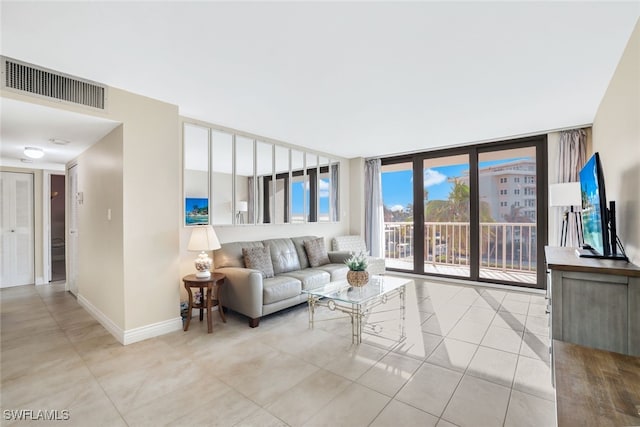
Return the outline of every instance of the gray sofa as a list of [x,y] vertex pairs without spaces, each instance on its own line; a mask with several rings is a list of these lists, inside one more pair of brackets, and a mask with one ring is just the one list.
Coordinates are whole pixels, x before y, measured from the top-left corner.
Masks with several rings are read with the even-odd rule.
[[[304,236],[300,237],[272,239],[261,241],[233,242],[222,244],[220,249],[214,251],[214,271],[225,274],[225,282],[221,289],[221,297],[223,306],[249,317],[249,327],[257,327],[261,317],[307,301],[306,295],[301,293],[303,289],[311,289],[335,281],[345,279],[348,269],[344,262],[351,254],[328,252],[330,263],[311,268],[304,245],[304,241],[318,239],[314,236]],[[242,248],[269,247],[275,277],[264,278],[261,271],[245,268]]]

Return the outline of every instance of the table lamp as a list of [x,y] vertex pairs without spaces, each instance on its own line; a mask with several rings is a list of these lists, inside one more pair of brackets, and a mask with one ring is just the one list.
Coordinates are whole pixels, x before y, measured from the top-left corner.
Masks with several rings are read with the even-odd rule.
[[193,227],[187,249],[191,251],[201,252],[195,260],[195,266],[197,271],[196,277],[205,279],[211,277],[210,270],[213,262],[206,252],[219,249],[221,246],[212,225]]
[[582,205],[580,182],[570,182],[568,183],[563,183],[551,184],[549,187],[549,206],[556,207],[570,207],[563,213],[563,221],[561,229],[561,246],[567,246],[567,237],[569,230],[569,216],[573,214],[576,230],[576,235],[579,245],[580,241],[580,235],[581,221],[580,212],[573,207]]
[[245,222],[244,217],[244,213],[249,211],[248,210],[248,203],[246,200],[242,200],[237,202],[237,206],[236,221],[237,224],[244,224]]

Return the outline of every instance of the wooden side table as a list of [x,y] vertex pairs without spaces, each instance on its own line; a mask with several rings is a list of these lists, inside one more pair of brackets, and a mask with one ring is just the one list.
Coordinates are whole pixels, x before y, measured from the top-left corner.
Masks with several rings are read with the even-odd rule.
[[[207,315],[208,333],[212,333],[212,326],[211,309],[217,305],[219,308],[219,313],[222,321],[226,323],[226,319],[223,310],[222,302],[220,298],[220,287],[223,285],[225,276],[221,273],[212,273],[210,278],[197,278],[195,274],[191,274],[183,277],[184,286],[188,293],[189,297],[189,302],[187,319],[183,331],[187,331],[189,327],[192,313],[192,309],[199,309],[199,319],[203,322],[203,310],[207,310]],[[200,303],[195,303],[191,288],[199,288],[201,296]]]

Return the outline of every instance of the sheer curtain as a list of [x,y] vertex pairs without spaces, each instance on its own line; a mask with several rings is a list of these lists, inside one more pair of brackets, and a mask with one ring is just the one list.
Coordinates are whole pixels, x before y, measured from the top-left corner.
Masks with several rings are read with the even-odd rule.
[[248,206],[248,217],[247,224],[255,224],[255,210],[256,202],[255,179],[252,177],[248,177],[248,198],[247,202]]
[[587,159],[586,156],[586,133],[585,129],[576,129],[560,132],[559,155],[557,183],[575,182],[579,181],[579,173]]
[[331,172],[330,183],[331,181],[330,203],[332,216],[331,221],[337,222],[339,219],[340,206],[339,205],[339,168],[338,164],[332,164],[330,168]]
[[365,240],[370,251],[370,255],[374,257],[384,257],[384,246],[383,244],[384,222],[381,177],[381,159],[372,159],[365,162]]
[[[587,159],[586,154],[586,143],[587,135],[585,129],[575,129],[560,132],[559,150],[557,174],[557,183],[579,182],[579,172],[584,165]],[[568,214],[568,225],[567,246],[576,247],[581,243],[582,236],[576,232],[576,215]],[[581,212],[581,207],[579,206],[573,209]]]

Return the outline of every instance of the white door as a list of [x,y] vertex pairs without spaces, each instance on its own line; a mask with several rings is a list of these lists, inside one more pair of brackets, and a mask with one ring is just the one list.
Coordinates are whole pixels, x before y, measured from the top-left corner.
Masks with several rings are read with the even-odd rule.
[[68,289],[72,294],[77,296],[78,292],[77,279],[78,265],[78,205],[79,201],[78,194],[78,166],[76,165],[68,169],[68,183],[69,187],[68,195],[69,207],[68,205],[69,219],[67,248],[67,264],[68,268],[67,275],[67,279]]
[[1,172],[0,187],[2,206],[0,210],[1,249],[0,258],[0,287],[6,287],[33,284],[35,272],[34,265],[34,174],[28,173]]

